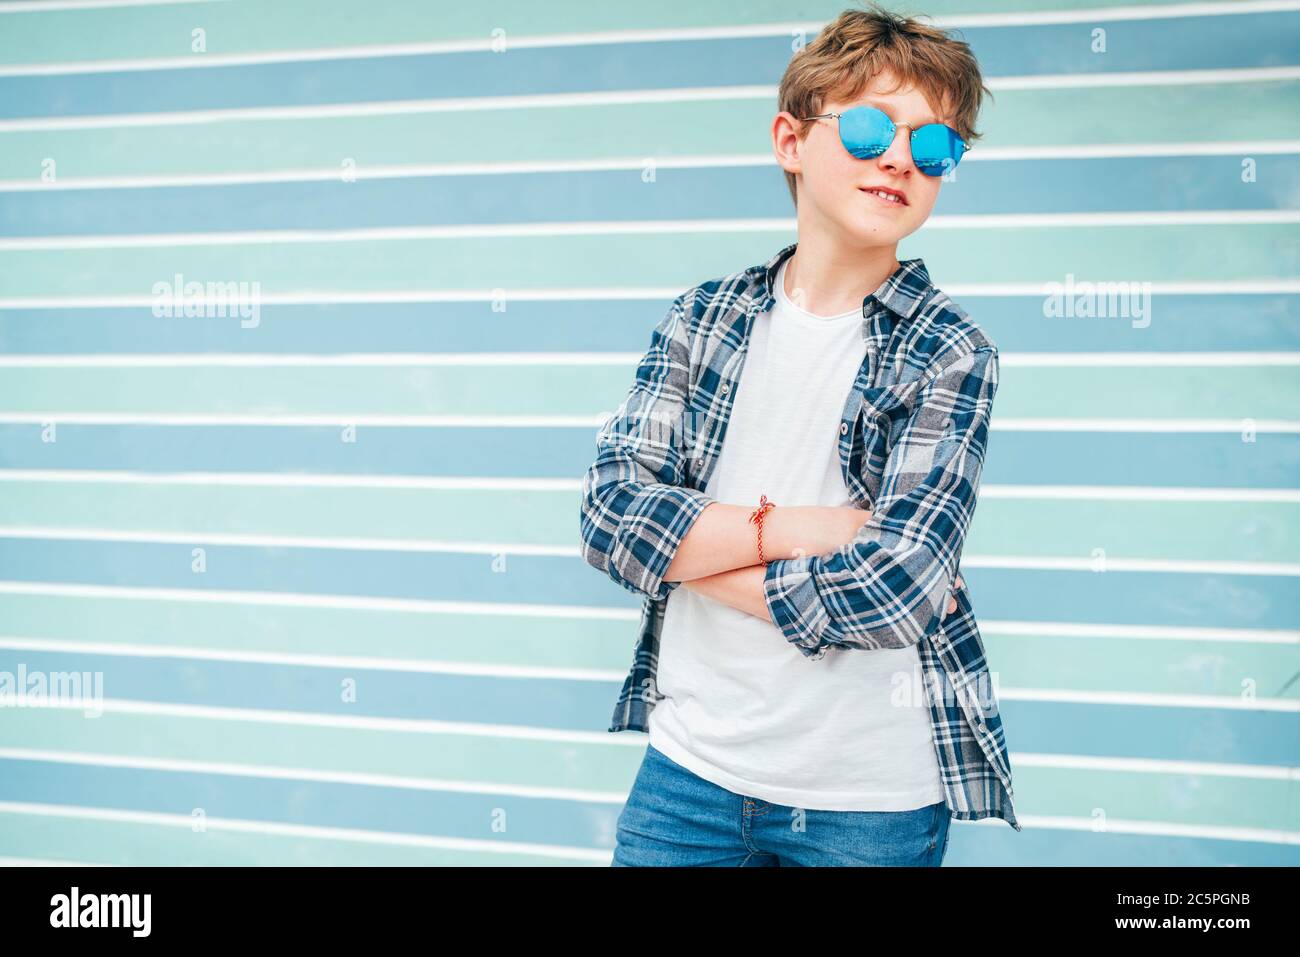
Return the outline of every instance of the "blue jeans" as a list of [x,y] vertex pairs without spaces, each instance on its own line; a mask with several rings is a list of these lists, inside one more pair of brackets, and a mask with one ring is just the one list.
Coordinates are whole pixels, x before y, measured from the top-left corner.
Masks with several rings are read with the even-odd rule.
[[613,866],[889,866],[940,867],[947,848],[950,815],[945,801],[906,811],[840,811],[799,809],[738,794],[701,778],[649,745],[632,789],[617,822]]

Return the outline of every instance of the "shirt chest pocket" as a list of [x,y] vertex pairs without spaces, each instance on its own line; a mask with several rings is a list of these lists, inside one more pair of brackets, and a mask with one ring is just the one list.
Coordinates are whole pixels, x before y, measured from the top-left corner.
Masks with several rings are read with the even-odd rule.
[[862,396],[857,424],[859,441],[868,452],[877,454],[886,457],[904,428],[909,412],[896,389],[889,387],[868,389]]
[[893,391],[886,388],[874,388],[862,394],[856,418],[854,440],[850,455],[852,466],[870,501],[875,502],[879,495],[886,461],[905,420],[905,413]]

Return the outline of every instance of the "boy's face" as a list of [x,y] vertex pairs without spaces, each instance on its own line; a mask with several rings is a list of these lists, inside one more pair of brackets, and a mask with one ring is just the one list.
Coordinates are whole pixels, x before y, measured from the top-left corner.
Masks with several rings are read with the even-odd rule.
[[[816,120],[803,142],[797,139],[794,126],[781,120],[791,114],[781,113],[774,128],[774,147],[783,168],[798,175],[797,191],[800,224],[818,221],[850,242],[860,245],[891,245],[918,229],[930,215],[943,180],[922,173],[913,163],[910,144],[911,130],[931,122],[944,122],[946,118],[937,114],[920,91],[911,86],[886,94],[896,81],[891,73],[879,74],[862,94],[850,101],[835,99],[823,103],[817,113],[841,113],[853,106],[864,104],[882,109],[898,127],[889,150],[874,159],[859,159],[851,155],[840,141],[837,119]],[[905,202],[895,203],[872,194],[873,187],[900,192]]]

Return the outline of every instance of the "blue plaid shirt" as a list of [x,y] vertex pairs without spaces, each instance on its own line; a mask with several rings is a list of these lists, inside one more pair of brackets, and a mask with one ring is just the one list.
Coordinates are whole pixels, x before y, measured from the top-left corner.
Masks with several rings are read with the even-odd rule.
[[[853,541],[827,554],[771,561],[763,584],[771,618],[790,642],[812,661],[831,653],[917,646],[946,802],[952,816],[966,821],[998,816],[1021,831],[1013,811],[1010,763],[992,679],[966,587],[954,590],[961,551],[974,510],[999,369],[997,346],[953,301],[932,285],[922,259],[905,260],[862,304],[865,357],[839,423],[839,451],[845,483],[856,505],[873,512]],[[648,715],[657,703],[656,671],[667,595],[681,583],[663,581],[678,546],[702,510],[716,500],[703,492],[722,447],[755,314],[773,307],[776,269],[797,247],[791,243],[764,264],[699,284],[679,295],[655,328],[626,398],[598,430],[596,458],[583,479],[580,527],[582,555],[588,563],[645,600],[633,660],[607,730],[648,731]],[[949,596],[955,597],[959,610],[946,615]]]

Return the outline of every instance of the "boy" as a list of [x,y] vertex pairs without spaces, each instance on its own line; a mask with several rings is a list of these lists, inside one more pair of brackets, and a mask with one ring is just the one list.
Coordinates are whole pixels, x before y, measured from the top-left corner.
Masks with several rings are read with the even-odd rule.
[[941,865],[951,819],[1004,818],[1016,831],[1008,753],[979,633],[957,565],[975,504],[998,377],[998,347],[957,305],[931,284],[921,259],[896,260],[897,243],[922,225],[974,133],[983,84],[969,46],[919,22],[874,9],[843,13],[791,60],[781,84],[771,140],[796,206],[798,239],[763,264],[695,286],[678,297],[655,329],[630,393],[597,434],[598,455],[583,481],[581,535],[584,560],[645,599],[635,657],[608,730],[648,730],[650,744],[617,826],[614,865]]

